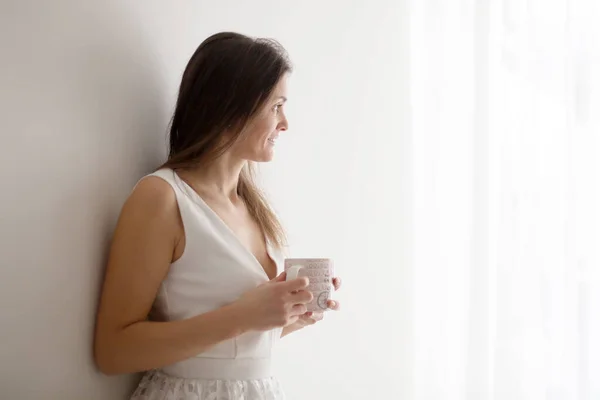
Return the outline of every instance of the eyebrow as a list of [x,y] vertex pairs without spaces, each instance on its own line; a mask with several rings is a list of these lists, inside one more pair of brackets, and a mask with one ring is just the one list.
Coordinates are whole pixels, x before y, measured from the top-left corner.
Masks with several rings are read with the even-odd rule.
[[279,96],[277,99],[277,100],[281,100],[280,99],[284,101],[285,103],[287,100],[288,99],[284,96]]

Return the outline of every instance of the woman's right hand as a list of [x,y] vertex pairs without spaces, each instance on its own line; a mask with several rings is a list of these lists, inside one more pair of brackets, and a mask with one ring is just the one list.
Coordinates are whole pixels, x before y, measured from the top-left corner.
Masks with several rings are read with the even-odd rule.
[[286,282],[286,273],[284,272],[272,280],[271,280],[246,293],[234,303],[240,309],[242,317],[246,322],[250,330],[257,330],[264,331],[289,325],[297,321],[306,311],[306,304],[311,302],[313,298],[312,293],[305,290],[309,283],[308,278],[302,277],[292,280]]

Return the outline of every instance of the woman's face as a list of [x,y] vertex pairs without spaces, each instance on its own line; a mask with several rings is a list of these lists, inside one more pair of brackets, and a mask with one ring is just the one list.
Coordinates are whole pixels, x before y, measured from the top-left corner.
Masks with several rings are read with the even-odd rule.
[[267,162],[272,160],[277,140],[281,132],[287,130],[288,124],[284,110],[284,104],[287,99],[287,74],[285,74],[276,85],[270,97],[263,106],[257,113],[248,123],[238,142],[234,146],[235,153],[245,160],[260,162]]

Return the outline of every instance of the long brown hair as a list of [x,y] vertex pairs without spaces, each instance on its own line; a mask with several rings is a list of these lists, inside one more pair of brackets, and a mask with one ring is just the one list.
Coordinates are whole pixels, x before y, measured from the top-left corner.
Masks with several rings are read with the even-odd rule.
[[[184,169],[202,167],[214,161],[236,142],[248,122],[262,107],[283,75],[292,69],[286,52],[281,45],[272,39],[253,38],[233,32],[222,32],[211,36],[201,43],[191,58],[183,74],[176,106],[170,126],[168,160],[159,168]],[[280,248],[285,245],[285,232],[263,193],[255,183],[252,163],[248,161],[240,174],[237,188],[238,194],[243,200],[265,236],[274,245]],[[224,132],[232,133],[226,139]]]

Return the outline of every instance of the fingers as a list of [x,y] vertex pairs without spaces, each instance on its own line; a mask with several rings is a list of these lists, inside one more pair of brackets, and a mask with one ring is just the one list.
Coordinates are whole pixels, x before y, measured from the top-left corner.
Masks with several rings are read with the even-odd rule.
[[316,312],[311,314],[313,315],[310,318],[315,322],[321,321],[323,319],[324,315],[324,313],[322,312]]
[[306,312],[308,313],[304,314],[304,317],[308,318],[315,322],[318,322],[323,319],[323,315],[325,315],[321,312]]
[[307,313],[299,317],[299,318],[305,326],[314,324],[318,321],[312,317],[307,315],[309,313]]
[[329,309],[337,311],[338,309],[339,311],[340,306],[339,302],[332,300],[328,300],[327,305]]
[[312,325],[322,320],[324,315],[322,312],[307,312],[300,316],[299,319],[305,325]]
[[292,325],[296,323],[300,320],[300,316],[296,315],[292,316],[289,316],[287,322],[286,326]]
[[280,283],[281,286],[283,290],[290,292],[296,291],[307,288],[309,284],[309,279],[305,277],[301,277],[289,281],[283,282]]
[[286,280],[286,273],[285,271],[283,272],[271,280],[270,282],[285,282]]
[[341,278],[337,277],[334,277],[333,280],[333,284],[334,288],[336,291],[340,289],[342,281],[341,282]]
[[289,301],[295,304],[305,304],[310,303],[313,299],[314,295],[310,292],[305,290],[301,290],[291,294],[289,297]]
[[307,309],[305,304],[296,304],[292,307],[290,315],[295,316],[302,317],[307,311]]

